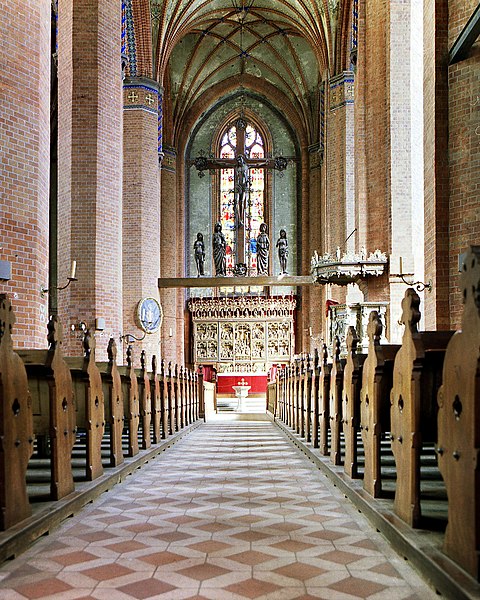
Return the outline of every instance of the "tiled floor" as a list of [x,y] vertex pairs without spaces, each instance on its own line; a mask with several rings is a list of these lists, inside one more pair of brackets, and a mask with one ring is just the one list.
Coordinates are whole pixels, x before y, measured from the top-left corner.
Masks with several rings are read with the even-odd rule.
[[75,516],[14,561],[0,567],[0,599],[11,600],[44,598],[61,600],[94,598],[107,600],[184,599],[237,600],[241,599],[302,600],[317,598],[340,600],[359,598],[397,600],[426,600],[437,597],[405,562],[395,554],[381,537],[312,463],[288,443],[276,426],[267,421],[217,421],[199,428]]

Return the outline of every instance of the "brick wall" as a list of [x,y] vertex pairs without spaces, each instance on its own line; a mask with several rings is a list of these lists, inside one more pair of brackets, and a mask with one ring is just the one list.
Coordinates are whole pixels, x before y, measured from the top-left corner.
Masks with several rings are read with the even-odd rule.
[[[480,40],[477,39],[467,58],[449,67],[448,76],[449,130],[448,134],[449,178],[449,254],[448,271],[450,278],[450,303],[451,327],[459,326],[463,312],[461,291],[458,285],[458,256],[466,250],[469,245],[479,243],[480,235],[480,58]],[[451,48],[478,4],[477,0],[454,0],[449,2],[448,48]]]
[[15,347],[46,347],[48,296],[41,297],[40,288],[48,286],[48,225],[50,139],[49,123],[50,107],[50,2],[46,0],[27,3],[22,0],[6,0],[0,4],[0,17],[2,24],[2,44],[0,50],[0,104],[0,259],[11,262],[11,281],[0,281],[0,292],[9,294],[16,317],[13,340]]
[[[117,337],[122,330],[122,197],[122,101],[120,52],[121,48],[121,4],[115,0],[59,0],[59,177],[58,264],[59,282],[66,280],[72,260],[76,260],[78,281],[58,296],[59,314],[62,322],[68,325],[82,320],[92,327],[96,318],[103,317],[106,321],[106,329],[97,342],[97,357],[105,358],[109,335]],[[66,352],[78,354],[81,350],[77,334],[66,339]]]

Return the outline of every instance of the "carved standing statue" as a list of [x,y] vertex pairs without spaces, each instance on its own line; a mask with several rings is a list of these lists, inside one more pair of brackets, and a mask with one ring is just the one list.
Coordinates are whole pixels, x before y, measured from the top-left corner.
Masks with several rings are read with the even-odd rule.
[[204,275],[205,250],[203,236],[201,232],[197,233],[197,238],[194,244],[194,253],[196,264],[197,270],[197,274],[199,277]]
[[278,254],[280,265],[280,274],[288,274],[287,269],[288,245],[286,230],[282,229],[280,231],[280,236],[277,241],[276,246],[278,249]]
[[213,255],[215,267],[216,276],[226,276],[226,239],[222,231],[222,227],[220,223],[221,222],[217,222],[214,228],[214,232],[212,241],[213,249]]
[[270,241],[268,236],[266,232],[267,230],[267,226],[264,222],[260,226],[260,233],[257,238],[257,271],[258,275],[268,275],[269,250],[270,246]]

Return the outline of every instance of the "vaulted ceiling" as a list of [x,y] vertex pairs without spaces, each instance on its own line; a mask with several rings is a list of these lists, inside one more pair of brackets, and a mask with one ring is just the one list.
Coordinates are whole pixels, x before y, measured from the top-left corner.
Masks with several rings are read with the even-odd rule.
[[280,110],[294,114],[293,120],[308,129],[320,83],[327,74],[335,71],[338,57],[342,53],[340,40],[344,39],[350,25],[351,0],[149,0],[133,0],[133,4],[149,6],[151,31],[151,63],[154,76],[168,91],[170,105],[169,110],[173,125],[183,122],[194,114],[196,106],[204,110],[211,102],[225,94],[244,89],[259,93],[271,102],[280,101]]

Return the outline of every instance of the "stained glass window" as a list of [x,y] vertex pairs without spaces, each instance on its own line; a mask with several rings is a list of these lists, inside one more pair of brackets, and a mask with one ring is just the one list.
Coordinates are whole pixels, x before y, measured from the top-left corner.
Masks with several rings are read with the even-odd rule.
[[[257,263],[256,240],[259,233],[260,224],[265,221],[265,168],[256,168],[251,164],[249,168],[250,186],[250,191],[247,197],[245,225],[245,257],[250,276],[256,274]],[[231,275],[236,261],[236,244],[234,192],[234,168],[221,169],[220,188],[220,218],[223,231],[227,240],[227,274]],[[248,163],[249,159],[265,159],[264,141],[260,133],[251,124],[247,124],[244,131],[238,132],[236,124],[227,129],[221,138],[220,147],[220,158],[233,158],[243,153]]]

